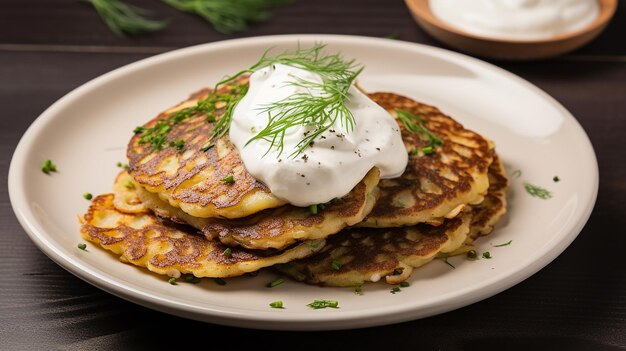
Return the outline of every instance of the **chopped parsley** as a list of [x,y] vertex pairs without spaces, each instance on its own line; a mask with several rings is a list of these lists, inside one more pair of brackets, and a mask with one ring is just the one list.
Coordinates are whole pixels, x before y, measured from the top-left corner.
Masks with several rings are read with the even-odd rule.
[[234,182],[234,176],[231,174],[221,179],[221,181],[225,184],[233,184]]
[[390,293],[395,294],[398,292],[399,292],[402,290],[398,287],[393,287],[390,291]]
[[225,280],[220,278],[215,278],[214,280],[216,284],[217,284],[221,286],[225,286],[227,284]]
[[314,204],[309,206],[309,210],[311,214],[316,215],[318,212],[318,205],[316,204]]
[[283,309],[283,302],[279,300],[270,303],[269,306],[273,308]]
[[226,248],[223,252],[223,256],[227,257],[231,257],[232,255],[232,249],[230,248]]
[[135,185],[134,184],[131,180],[128,180],[125,184],[124,186],[128,189],[134,189]]
[[45,160],[41,168],[42,172],[46,174],[50,174],[52,172],[57,172],[57,169],[55,164],[50,160]]
[[196,284],[200,282],[200,279],[194,275],[192,274],[188,275],[186,275],[185,278],[186,281],[191,283]]
[[363,285],[358,285],[360,286],[356,286],[354,291],[356,295],[362,296],[363,294]]
[[87,246],[85,243],[80,243],[76,246],[80,249],[85,251]]
[[129,165],[121,162],[117,162],[117,167],[119,168],[128,169],[129,167]]
[[492,246],[497,247],[501,247],[510,245],[512,242],[512,240],[511,240],[507,242],[502,244],[494,245]]
[[400,283],[400,286],[405,288],[410,286],[410,283],[406,281],[404,281]]
[[511,173],[512,177],[519,178],[522,174],[521,170],[515,170],[512,174]]
[[548,199],[552,197],[552,193],[544,188],[538,186],[530,183],[528,182],[524,182],[524,187],[528,194],[532,196],[537,197],[541,199]]
[[286,281],[282,278],[279,278],[267,284],[268,289],[269,288],[273,288],[284,283]]
[[169,144],[170,147],[174,147],[175,148],[179,151],[181,151],[183,150],[185,145],[185,141],[183,140],[180,140],[176,141],[171,141]]
[[338,301],[334,300],[314,300],[314,301],[306,305],[309,307],[313,309],[334,308],[338,308]]
[[93,197],[94,196],[90,193],[84,193],[83,196],[83,198],[87,200],[91,200]]
[[173,278],[173,277],[169,279],[168,282],[169,284],[173,285],[177,285],[176,278]]
[[487,259],[491,259],[492,257],[489,251],[487,251],[483,253],[482,256],[483,258]]
[[338,260],[333,260],[331,264],[331,267],[335,270],[340,270],[342,266],[341,262],[337,261]]

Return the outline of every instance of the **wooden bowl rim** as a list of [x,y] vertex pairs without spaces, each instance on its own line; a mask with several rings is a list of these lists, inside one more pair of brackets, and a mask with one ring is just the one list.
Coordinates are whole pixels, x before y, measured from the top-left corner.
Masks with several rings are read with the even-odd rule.
[[608,23],[616,11],[618,4],[618,0],[598,0],[600,5],[600,13],[594,21],[586,27],[576,31],[560,34],[556,36],[544,39],[517,39],[513,38],[509,39],[489,37],[465,32],[442,21],[433,14],[430,7],[429,0],[405,0],[406,4],[409,8],[416,16],[434,26],[451,33],[461,36],[484,41],[512,44],[534,44],[532,43],[540,44],[551,43],[568,40],[600,29]]

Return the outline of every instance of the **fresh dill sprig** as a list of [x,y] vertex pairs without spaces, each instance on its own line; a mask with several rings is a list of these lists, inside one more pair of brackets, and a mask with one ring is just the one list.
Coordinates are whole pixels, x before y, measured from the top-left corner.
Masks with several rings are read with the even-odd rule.
[[[425,120],[421,117],[410,112],[403,110],[399,109],[395,109],[396,114],[398,118],[403,124],[406,130],[411,133],[416,134],[421,134],[427,137],[429,142],[427,146],[424,147],[420,150],[425,154],[429,154],[434,152],[434,148],[438,146],[443,144],[443,140],[435,135],[424,126]],[[415,149],[415,154],[417,154],[417,149]]]
[[161,0],[165,3],[181,11],[198,15],[211,24],[218,31],[222,33],[228,33],[247,30],[250,23],[256,23],[261,22],[267,19],[271,16],[271,10],[281,5],[287,4],[292,1],[286,0]]
[[546,189],[528,182],[524,182],[524,187],[528,194],[532,196],[537,197],[543,199],[548,199],[552,197],[552,193]]
[[[283,139],[287,130],[292,127],[300,125],[309,125],[315,127],[296,146],[290,157],[296,157],[314,142],[320,135],[328,130],[338,121],[347,132],[351,132],[355,124],[354,116],[345,104],[349,96],[349,89],[364,67],[357,67],[354,60],[344,60],[339,53],[331,54],[324,53],[325,44],[317,43],[312,48],[306,49],[299,48],[293,51],[285,51],[274,56],[269,55],[269,50],[265,52],[259,61],[250,67],[221,82],[223,84],[238,77],[275,64],[281,64],[307,70],[320,76],[323,83],[314,82],[301,79],[290,84],[303,87],[303,92],[292,95],[282,100],[269,104],[259,111],[268,114],[268,123],[260,132],[248,141],[246,145],[255,140],[266,140],[270,145],[268,152],[275,148],[278,152],[278,157],[283,153]],[[225,113],[220,119],[214,130],[214,139],[226,133],[232,119],[232,113]]]
[[[357,67],[354,60],[344,60],[339,53],[331,54],[324,53],[325,44],[317,43],[312,48],[281,52],[276,55],[270,55],[270,50],[266,51],[254,65],[218,82],[210,95],[205,99],[198,102],[196,106],[186,108],[158,122],[151,128],[137,127],[134,132],[141,135],[140,144],[152,143],[154,150],[160,150],[167,145],[167,136],[173,126],[201,112],[206,114],[209,122],[215,122],[208,143],[202,148],[206,150],[211,148],[217,140],[228,133],[235,108],[248,89],[248,85],[234,85],[227,94],[217,94],[218,88],[231,83],[245,75],[275,64],[282,64],[310,71],[321,76],[322,83],[301,80],[291,83],[305,88],[303,93],[298,93],[264,107],[261,112],[269,115],[268,124],[256,135],[247,141],[246,145],[255,140],[266,140],[270,145],[267,152],[273,149],[278,150],[278,158],[283,152],[283,139],[287,129],[300,125],[310,125],[315,127],[296,146],[290,157],[295,157],[301,153],[323,133],[327,131],[338,121],[347,132],[351,132],[355,124],[354,116],[344,104],[349,96],[348,91],[363,68]],[[222,103],[224,112],[218,119],[215,115],[216,103]],[[313,95],[310,90],[314,90],[320,94]]]
[[[141,135],[139,142],[140,145],[147,144],[152,144],[152,151],[158,151],[167,146],[175,147],[180,152],[184,146],[184,141],[172,140],[168,141],[168,135],[174,126],[200,113],[205,114],[209,122],[216,122],[215,112],[219,109],[218,106],[224,105],[225,110],[225,114],[232,114],[232,110],[236,104],[243,96],[247,90],[247,86],[241,85],[234,85],[227,94],[218,94],[219,83],[205,99],[199,100],[196,105],[185,108],[172,114],[166,118],[160,120],[152,127],[136,127],[133,133]],[[205,150],[213,144],[209,144],[204,147]],[[215,128],[220,123],[221,119],[217,121]]]
[[92,4],[102,19],[115,34],[122,37],[126,34],[132,35],[157,31],[167,26],[167,21],[152,20],[145,17],[151,12],[143,8],[127,4],[119,0],[84,0]]

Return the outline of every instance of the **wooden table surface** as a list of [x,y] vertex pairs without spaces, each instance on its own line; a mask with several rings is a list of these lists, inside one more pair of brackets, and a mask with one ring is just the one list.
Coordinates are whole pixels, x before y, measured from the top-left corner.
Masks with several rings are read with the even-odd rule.
[[525,63],[493,62],[539,86],[563,104],[581,123],[593,143],[600,167],[600,185],[597,203],[589,221],[573,244],[547,267],[523,282],[491,298],[451,312],[424,319],[376,328],[314,333],[264,331],[232,328],[186,320],[144,308],[106,293],[78,279],[55,264],[35,247],[16,220],[9,201],[6,178],[12,154],[22,134],[44,109],[68,92],[89,80],[113,69],[155,54],[191,45],[238,37],[293,33],[331,33],[383,37],[395,32],[402,40],[446,47],[429,37],[414,23],[401,0],[301,0],[277,10],[273,19],[236,36],[219,34],[199,19],[176,11],[157,1],[137,0],[132,3],[153,9],[158,17],[171,19],[169,28],[159,33],[135,38],[118,38],[108,31],[88,4],[73,0],[1,0],[0,5],[0,106],[4,107],[0,121],[0,247],[0,350],[43,350],[154,349],[167,345],[213,347],[228,333],[237,336],[226,338],[232,347],[299,347],[303,341],[312,346],[358,349],[399,349],[483,350],[532,349],[589,350],[617,350],[626,348],[626,267],[622,258],[626,243],[626,34],[626,10],[623,4],[605,32],[585,48],[552,60]]

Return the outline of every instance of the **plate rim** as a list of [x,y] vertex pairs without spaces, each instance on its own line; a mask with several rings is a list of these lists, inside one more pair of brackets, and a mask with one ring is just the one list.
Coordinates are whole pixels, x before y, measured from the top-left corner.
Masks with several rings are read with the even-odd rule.
[[[201,44],[174,50],[142,59],[117,68],[92,79],[70,91],[47,108],[34,120],[20,139],[11,159],[8,178],[9,196],[12,208],[21,226],[38,248],[58,265],[87,283],[121,298],[155,310],[200,321],[240,327],[275,330],[334,330],[378,326],[418,319],[450,311],[493,296],[521,282],[534,274],[558,257],[580,233],[587,222],[596,203],[599,184],[599,172],[596,154],[588,136],[576,118],[554,98],[532,83],[495,65],[461,53],[417,43],[362,36],[322,34],[287,34],[240,38]],[[588,147],[590,159],[594,164],[591,171],[592,179],[590,200],[569,231],[554,245],[548,245],[528,259],[529,263],[517,268],[512,275],[504,279],[497,275],[473,286],[469,294],[459,294],[455,297],[440,297],[435,305],[425,309],[407,309],[403,306],[385,306],[382,314],[380,308],[363,311],[346,311],[339,313],[310,314],[305,320],[295,314],[266,313],[248,314],[238,311],[210,308],[198,311],[196,307],[182,302],[165,299],[157,294],[139,290],[111,279],[107,275],[92,269],[50,241],[45,232],[40,232],[29,218],[25,196],[17,191],[23,187],[21,181],[24,170],[27,146],[54,116],[55,112],[90,90],[138,69],[206,50],[218,50],[238,45],[243,46],[269,42],[282,44],[298,39],[312,41],[335,42],[350,41],[350,45],[360,46],[372,43],[416,50],[437,56],[445,56],[473,63],[521,84],[561,111],[573,125]],[[378,318],[363,318],[374,315]]]

